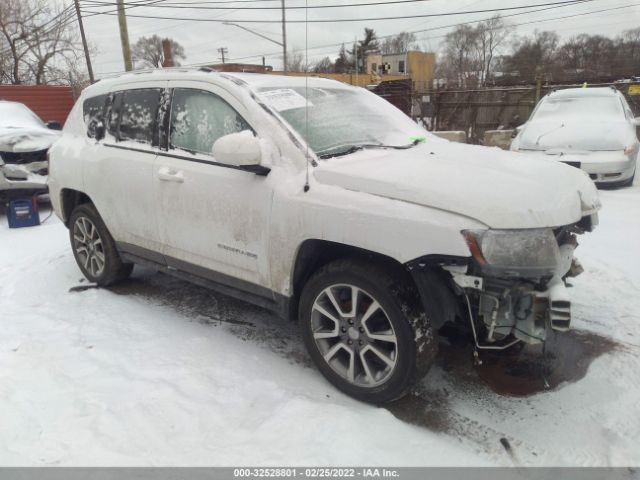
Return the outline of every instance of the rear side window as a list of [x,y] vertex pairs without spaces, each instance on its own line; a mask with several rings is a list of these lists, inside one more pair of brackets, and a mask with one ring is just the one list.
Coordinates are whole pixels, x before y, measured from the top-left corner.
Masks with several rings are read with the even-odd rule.
[[196,153],[211,154],[214,142],[219,138],[225,135],[251,129],[247,123],[228,103],[218,96],[210,92],[194,89],[175,89],[173,94],[170,123],[170,147]]
[[122,104],[119,110],[119,126],[117,139],[121,140],[132,140],[137,142],[153,144],[156,121],[162,89],[138,89],[136,90],[128,90],[123,92]]
[[105,112],[105,106],[108,95],[105,94],[90,98],[84,101],[83,108],[83,115],[85,124],[87,127],[87,133],[89,137],[95,137],[95,126],[100,122],[104,122]]

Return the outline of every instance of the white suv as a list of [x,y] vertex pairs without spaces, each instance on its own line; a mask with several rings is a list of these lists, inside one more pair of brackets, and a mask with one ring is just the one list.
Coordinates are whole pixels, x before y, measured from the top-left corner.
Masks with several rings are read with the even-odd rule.
[[382,404],[402,396],[430,368],[437,351],[437,336],[445,330],[472,335],[477,349],[502,349],[519,342],[542,343],[547,329],[566,330],[570,324],[570,304],[563,279],[579,270],[572,257],[577,234],[594,229],[600,204],[593,182],[580,170],[551,161],[529,162],[525,156],[500,150],[450,143],[432,136],[383,99],[363,89],[324,79],[177,70],[125,75],[87,87],[71,113],[60,140],[51,149],[49,187],[54,210],[69,228],[73,253],[85,277],[101,286],[127,278],[134,263],[150,265],[298,320],[311,357],[329,381],[348,394],[365,401]]

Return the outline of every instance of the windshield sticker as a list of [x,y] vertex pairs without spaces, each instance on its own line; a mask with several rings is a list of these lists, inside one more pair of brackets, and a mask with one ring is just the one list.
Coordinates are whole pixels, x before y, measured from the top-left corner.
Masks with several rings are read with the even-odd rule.
[[279,89],[275,90],[271,90],[260,93],[260,97],[270,106],[279,112],[292,109],[303,108],[308,105],[313,106],[311,102],[307,102],[304,96],[291,89]]

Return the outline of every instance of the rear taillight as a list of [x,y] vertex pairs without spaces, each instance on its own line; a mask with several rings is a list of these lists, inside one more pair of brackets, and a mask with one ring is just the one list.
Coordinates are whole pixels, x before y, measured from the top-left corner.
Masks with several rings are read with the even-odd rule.
[[636,151],[636,147],[635,146],[633,147],[628,147],[624,149],[624,154],[625,156],[629,156],[633,155]]

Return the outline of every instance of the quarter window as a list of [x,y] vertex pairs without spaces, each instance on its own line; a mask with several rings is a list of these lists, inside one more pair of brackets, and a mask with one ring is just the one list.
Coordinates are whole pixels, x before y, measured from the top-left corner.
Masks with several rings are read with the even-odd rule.
[[194,89],[175,89],[172,100],[170,126],[170,148],[179,149],[195,153],[211,154],[214,142],[219,138],[225,135],[251,129],[245,120],[225,101],[213,93]]
[[124,91],[122,105],[120,109],[119,134],[118,140],[131,140],[143,143],[154,143],[153,140],[161,92],[161,89],[138,89]]
[[93,130],[98,123],[99,122],[104,122],[104,113],[105,103],[108,95],[101,95],[90,98],[84,101],[83,108],[83,115],[85,124],[88,129],[88,135],[93,138],[94,135]]

